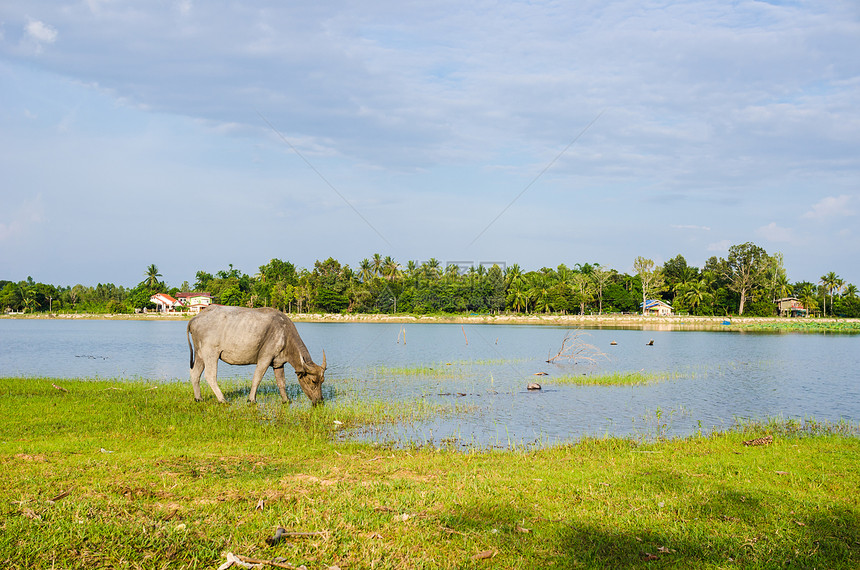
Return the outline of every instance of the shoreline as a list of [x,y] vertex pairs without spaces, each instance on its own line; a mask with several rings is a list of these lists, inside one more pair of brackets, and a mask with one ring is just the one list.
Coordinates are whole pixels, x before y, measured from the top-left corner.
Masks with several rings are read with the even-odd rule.
[[[756,317],[682,316],[646,316],[633,314],[579,315],[514,315],[510,314],[490,315],[419,315],[290,313],[290,319],[298,323],[384,323],[401,324],[540,325],[578,328],[630,328],[648,330],[721,330],[732,331],[753,329],[759,327],[778,330],[828,330],[838,325],[845,325],[860,332],[860,319],[827,317],[823,318]],[[185,313],[109,314],[77,313],[31,314],[9,314],[0,316],[2,320],[26,320],[33,319],[178,321],[189,320],[193,315]]]

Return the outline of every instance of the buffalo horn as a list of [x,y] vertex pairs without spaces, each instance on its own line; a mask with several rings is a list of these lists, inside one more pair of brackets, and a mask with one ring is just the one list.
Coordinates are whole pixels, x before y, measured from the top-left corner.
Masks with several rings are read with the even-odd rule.
[[323,349],[322,367],[324,369],[326,369],[327,365],[326,364],[326,358],[324,350]]

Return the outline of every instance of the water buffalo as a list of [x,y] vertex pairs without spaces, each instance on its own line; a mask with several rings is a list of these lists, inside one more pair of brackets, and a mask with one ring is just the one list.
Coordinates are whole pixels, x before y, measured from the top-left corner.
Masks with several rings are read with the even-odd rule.
[[294,324],[283,312],[269,308],[255,309],[214,305],[203,310],[188,323],[187,334],[190,353],[191,379],[195,400],[201,401],[200,376],[205,368],[205,379],[220,403],[226,401],[216,382],[218,359],[233,365],[256,365],[248,401],[255,402],[257,389],[268,367],[272,366],[283,403],[291,402],[286,393],[284,365],[289,362],[295,370],[299,384],[314,405],[323,402],[321,387],[326,367],[325,351],[321,366],[314,363]]

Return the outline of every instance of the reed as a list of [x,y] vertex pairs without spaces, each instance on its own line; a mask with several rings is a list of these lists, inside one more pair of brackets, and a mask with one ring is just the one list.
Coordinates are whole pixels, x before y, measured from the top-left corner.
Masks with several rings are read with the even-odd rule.
[[524,359],[477,359],[475,360],[459,360],[411,366],[386,366],[382,365],[371,367],[368,372],[372,375],[379,376],[419,376],[439,378],[464,378],[470,374],[473,367],[498,366],[525,361]]
[[546,382],[555,384],[572,385],[629,386],[644,385],[667,380],[679,379],[685,376],[678,372],[666,371],[648,372],[639,371],[635,372],[622,372],[592,373],[577,375],[567,375],[555,377],[547,377]]

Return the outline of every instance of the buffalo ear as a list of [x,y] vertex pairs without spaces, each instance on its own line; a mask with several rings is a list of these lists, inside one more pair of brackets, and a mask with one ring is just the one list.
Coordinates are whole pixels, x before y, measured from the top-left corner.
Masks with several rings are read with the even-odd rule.
[[327,367],[325,353],[323,349],[322,367],[324,369],[328,368]]

